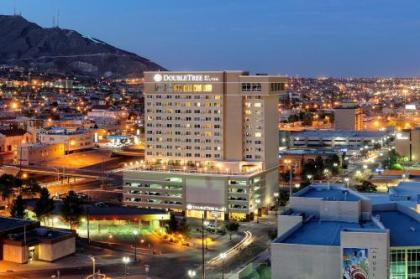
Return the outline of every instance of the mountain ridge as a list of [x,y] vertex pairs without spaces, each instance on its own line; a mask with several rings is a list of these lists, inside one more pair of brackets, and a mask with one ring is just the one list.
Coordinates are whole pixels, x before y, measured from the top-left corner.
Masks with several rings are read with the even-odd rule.
[[144,71],[153,70],[166,70],[163,67],[148,59],[127,51],[115,47],[99,39],[83,35],[74,30],[58,28],[59,27],[45,28],[31,22],[20,16],[14,16],[0,15],[0,64],[15,66],[20,66],[44,72],[57,74],[72,75],[78,75],[98,78],[103,77],[119,78],[124,77],[135,77],[142,76]]

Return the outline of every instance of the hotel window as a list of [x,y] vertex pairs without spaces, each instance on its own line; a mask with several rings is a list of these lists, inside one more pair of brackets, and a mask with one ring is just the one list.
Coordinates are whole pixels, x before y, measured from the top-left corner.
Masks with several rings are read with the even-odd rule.
[[285,89],[285,84],[283,83],[271,83],[271,91],[280,91]]
[[259,132],[256,132],[255,135],[255,137],[259,138],[263,135]]
[[207,92],[212,92],[213,90],[212,84],[205,84],[204,86],[204,90],[202,91]]
[[256,91],[261,91],[261,83],[242,83],[242,91],[251,92],[251,91],[255,92]]
[[203,88],[202,90],[202,85],[200,84],[194,84],[193,87],[193,91],[196,92],[202,92]]
[[255,103],[254,106],[255,107],[259,108],[263,105],[259,102],[257,103]]

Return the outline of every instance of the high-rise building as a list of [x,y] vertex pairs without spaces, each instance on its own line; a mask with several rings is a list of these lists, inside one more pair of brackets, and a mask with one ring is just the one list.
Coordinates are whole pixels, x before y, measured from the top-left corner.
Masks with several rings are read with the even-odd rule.
[[416,162],[420,162],[420,127],[416,127],[418,128],[404,130],[398,133],[397,133],[395,142],[396,152],[402,156],[407,158],[409,161]]
[[283,77],[263,75],[251,76],[243,71],[218,71],[216,72],[146,72],[144,89],[145,103],[145,160],[131,169],[124,172],[124,201],[125,205],[155,208],[165,208],[186,213],[187,217],[201,217],[206,211],[209,218],[218,218],[249,219],[273,203],[273,194],[278,187],[278,105],[279,95],[284,93],[287,79]]
[[343,107],[338,107],[334,109],[334,121],[335,129],[338,130],[354,130],[356,131],[363,130],[363,114],[362,109],[353,105],[347,106],[341,106]]

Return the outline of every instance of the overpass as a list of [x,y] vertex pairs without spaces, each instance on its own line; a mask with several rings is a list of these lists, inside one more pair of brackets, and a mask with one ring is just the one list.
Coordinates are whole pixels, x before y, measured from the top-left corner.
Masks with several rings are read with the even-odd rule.
[[83,169],[79,169],[60,167],[35,166],[30,166],[8,165],[2,165],[8,168],[12,168],[17,171],[34,174],[48,175],[60,177],[73,177],[95,179],[107,179],[112,180],[115,175],[111,173],[107,172],[98,171]]

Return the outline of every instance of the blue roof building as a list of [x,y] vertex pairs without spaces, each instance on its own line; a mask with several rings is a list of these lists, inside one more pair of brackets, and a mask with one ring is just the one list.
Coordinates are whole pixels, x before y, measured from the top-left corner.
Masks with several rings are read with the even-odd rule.
[[403,183],[386,194],[373,194],[365,195],[346,188],[342,185],[310,185],[291,197],[287,209],[278,218],[278,236],[271,244],[272,278],[321,278],[325,279],[342,278],[350,279],[355,278],[420,278],[420,216],[418,208],[420,188],[420,184]]

